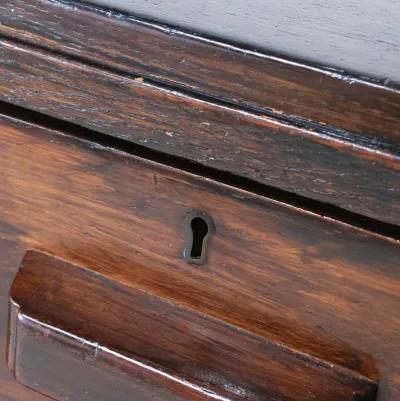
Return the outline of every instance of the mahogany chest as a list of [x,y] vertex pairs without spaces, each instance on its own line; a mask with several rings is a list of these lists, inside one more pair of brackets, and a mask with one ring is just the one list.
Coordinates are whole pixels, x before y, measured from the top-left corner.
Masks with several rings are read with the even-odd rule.
[[[383,1],[375,11],[338,0],[335,10],[291,0],[283,8],[257,0],[250,8],[241,2],[154,2],[136,1],[5,0],[0,7],[0,401],[209,401],[396,401],[400,400],[400,105],[398,28],[394,22],[400,13],[396,5]],[[325,17],[336,28],[334,37],[324,27]]]

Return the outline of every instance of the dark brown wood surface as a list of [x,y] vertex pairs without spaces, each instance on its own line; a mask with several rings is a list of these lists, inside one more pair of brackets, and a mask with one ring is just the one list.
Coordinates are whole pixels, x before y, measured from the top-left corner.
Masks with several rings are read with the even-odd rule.
[[133,79],[51,55],[4,40],[0,42],[0,99],[62,119],[67,120],[84,127],[165,153],[193,161],[200,165],[231,173],[308,198],[323,202],[379,220],[400,225],[400,156],[389,146],[377,143],[373,146],[360,142],[353,142],[347,138],[338,138],[285,124],[264,115],[257,115],[223,105],[215,104],[150,84],[140,79]]
[[270,111],[274,111],[335,126],[374,137],[391,140],[398,144],[399,139],[400,93],[398,89],[385,87],[382,83],[350,76],[341,71],[319,68],[213,41],[186,34],[176,29],[145,23],[122,14],[85,5],[81,2],[44,0],[7,0],[0,3],[0,33],[51,49],[63,52],[86,60],[131,74],[137,74],[233,103]]
[[[397,401],[400,396],[400,335],[398,329],[400,318],[400,300],[399,243],[395,241],[238,189],[85,141],[66,136],[2,116],[0,134],[0,237],[24,249],[30,247],[49,252],[120,282],[164,298],[269,339],[278,342],[285,338],[285,344],[310,356],[321,357],[341,366],[351,361],[350,369],[379,375],[378,401]],[[208,260],[202,267],[189,264],[183,259],[185,215],[193,210],[205,211],[215,222],[215,232],[209,245]],[[15,273],[22,253],[18,250],[15,257],[3,256],[3,249],[0,261],[0,277],[10,277]],[[14,387],[21,401],[23,392],[9,375],[2,378],[4,398],[12,400]],[[3,300],[8,298],[7,283],[1,294]],[[7,319],[5,312],[0,316],[3,328]],[[41,399],[33,393],[28,400]],[[17,265],[10,268],[13,258]]]
[[[363,360],[363,355],[350,355],[345,348],[342,357],[346,366],[339,366],[323,359],[311,357],[285,345],[284,333],[280,342],[270,342],[268,337],[260,336],[165,299],[153,295],[121,282],[95,272],[66,262],[47,254],[31,251],[26,255],[12,287],[10,295],[10,366],[20,382],[55,399],[77,399],[87,401],[166,400],[278,400],[371,401],[376,399],[377,371],[367,372],[372,378],[363,376],[361,372],[351,370],[355,359]],[[359,363],[363,370],[368,361]],[[334,353],[341,355],[340,347]]]

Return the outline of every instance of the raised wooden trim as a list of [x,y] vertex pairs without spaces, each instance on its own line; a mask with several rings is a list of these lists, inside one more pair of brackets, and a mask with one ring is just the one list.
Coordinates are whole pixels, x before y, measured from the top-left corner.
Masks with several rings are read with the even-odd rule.
[[185,400],[264,401],[272,396],[275,401],[307,401],[314,399],[325,401],[375,401],[378,384],[374,376],[366,377],[358,371],[347,368],[353,364],[347,349],[334,349],[337,358],[344,361],[344,367],[323,359],[312,357],[285,345],[284,334],[278,343],[268,339],[177,303],[124,284],[122,280],[112,280],[89,269],[74,265],[55,257],[31,250],[25,257],[10,292],[11,309],[16,317],[11,323],[13,331],[18,331],[13,345],[16,377],[23,383],[57,400],[79,398],[83,393],[85,401],[126,401],[140,397],[142,401],[181,401]]
[[141,78],[131,78],[106,71],[6,40],[1,40],[0,45],[0,99],[112,136],[168,154],[196,162],[200,165],[235,174],[261,184],[276,187],[287,192],[316,200],[393,224],[400,224],[400,190],[399,181],[400,159],[390,146],[382,141],[375,143],[373,147],[345,136],[337,137],[309,129],[297,127],[261,114],[252,113],[195,97],[147,82]]
[[40,0],[5,0],[0,5],[0,33],[18,39],[130,74],[136,74],[235,104],[267,112],[282,113],[289,117],[304,119],[303,123],[308,125],[307,119],[321,126],[326,124],[365,135],[365,141],[371,145],[379,138],[399,146],[400,91],[367,78],[352,76],[343,72],[262,53],[184,32],[178,29],[147,22],[124,14],[72,1]]

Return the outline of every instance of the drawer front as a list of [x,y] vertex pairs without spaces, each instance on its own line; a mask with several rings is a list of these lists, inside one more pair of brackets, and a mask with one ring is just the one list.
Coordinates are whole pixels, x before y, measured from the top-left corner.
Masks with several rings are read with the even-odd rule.
[[[236,188],[54,131],[2,116],[0,122],[0,169],[0,237],[5,251],[16,248],[15,267],[10,267],[7,255],[2,257],[0,275],[8,284],[1,288],[1,301],[7,299],[9,285],[16,272],[24,250],[29,246],[55,255],[111,280],[191,311],[275,344],[280,344],[296,353],[327,363],[379,383],[379,400],[394,401],[400,396],[400,342],[399,247],[398,242]],[[207,224],[208,237],[199,233],[204,246],[195,247],[196,228],[192,224],[196,217]],[[20,388],[5,376],[6,389]],[[6,327],[6,311],[2,304],[1,327]],[[5,328],[0,341],[5,345]],[[228,399],[243,399],[234,397],[228,391]]]

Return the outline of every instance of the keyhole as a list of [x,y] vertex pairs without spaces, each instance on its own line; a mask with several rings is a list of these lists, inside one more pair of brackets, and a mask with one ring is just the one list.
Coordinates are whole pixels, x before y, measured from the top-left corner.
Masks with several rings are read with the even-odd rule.
[[206,222],[202,217],[196,217],[191,220],[192,238],[193,238],[192,243],[192,247],[190,255],[192,259],[200,259],[202,255],[203,249],[204,239],[208,232],[208,226]]
[[188,214],[185,219],[185,248],[183,254],[184,258],[190,263],[201,265],[207,261],[207,254],[209,241],[211,234],[215,231],[212,219],[204,212],[194,211]]

